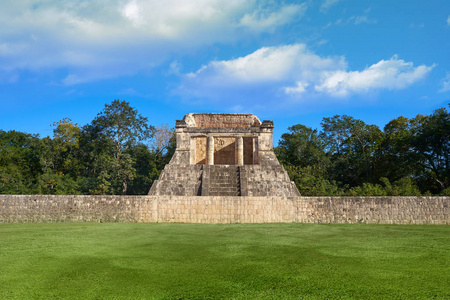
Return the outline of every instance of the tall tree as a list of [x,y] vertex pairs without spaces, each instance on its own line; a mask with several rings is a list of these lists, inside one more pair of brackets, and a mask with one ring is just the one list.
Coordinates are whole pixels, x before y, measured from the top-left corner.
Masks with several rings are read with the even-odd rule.
[[128,186],[128,182],[134,178],[135,169],[133,167],[133,160],[131,155],[125,151],[139,142],[151,138],[154,128],[148,124],[148,119],[140,115],[136,109],[131,107],[128,102],[115,99],[110,105],[106,104],[104,108],[92,122],[92,126],[94,126],[99,134],[104,136],[111,140],[114,146],[113,159],[108,162],[112,167],[115,172],[114,177],[121,182],[123,195],[127,193]]
[[280,162],[285,165],[286,170],[293,181],[294,181],[302,195],[309,196],[314,196],[326,194],[337,195],[339,192],[336,183],[328,181],[328,170],[330,163],[329,157],[325,151],[325,142],[319,135],[318,130],[299,124],[288,127],[289,133],[283,134],[277,148],[275,150]]
[[381,146],[383,135],[382,131],[375,125],[369,125],[360,120],[345,115],[341,116],[337,115],[331,118],[324,118],[321,124],[323,129],[320,135],[325,140],[327,152],[332,155],[333,166],[330,173],[331,178],[338,181],[351,186],[356,186],[366,182],[371,182],[375,181],[374,175],[374,159]]
[[74,179],[78,176],[81,167],[79,161],[79,155],[80,141],[81,129],[79,125],[72,122],[72,120],[68,118],[63,119],[54,123],[53,138],[53,146],[56,153],[56,157],[58,160],[55,171],[58,174],[71,175]]
[[427,176],[431,180],[437,184],[437,192],[440,192],[450,187],[450,114],[444,107],[436,110],[430,115],[424,118],[421,124],[414,129],[414,138],[411,144],[413,151],[417,154],[418,160]]
[[414,133],[424,118],[424,116],[419,115],[414,118],[409,119],[402,116],[391,120],[384,128],[384,138],[380,152],[376,162],[377,166],[377,171],[378,177],[386,177],[389,181],[394,182],[408,176],[412,176],[417,173],[418,165],[418,159],[416,153],[412,152],[411,144],[414,138]]
[[317,129],[313,129],[300,124],[298,124],[288,128],[290,133],[283,134],[277,148],[278,156],[283,163],[303,167],[314,165],[322,169],[326,168],[329,162],[328,158],[325,152],[325,144],[323,140],[319,135]]
[[39,140],[38,136],[15,131],[7,131],[0,130],[0,194],[32,194],[32,187],[41,171],[39,162],[39,158],[36,150],[36,146]]

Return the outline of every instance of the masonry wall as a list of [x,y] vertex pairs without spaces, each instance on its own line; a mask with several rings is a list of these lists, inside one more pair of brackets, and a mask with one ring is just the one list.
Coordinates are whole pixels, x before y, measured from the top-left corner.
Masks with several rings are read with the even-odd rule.
[[380,224],[450,224],[450,197],[296,197],[297,218],[295,222],[312,223],[357,223]]
[[136,196],[92,196],[70,195],[0,195],[0,223],[31,222],[157,222],[157,217],[156,204],[154,200],[148,197]]
[[450,224],[450,197],[251,197],[165,196],[86,196],[12,195],[0,195],[0,223],[29,222],[176,222],[199,223],[255,223],[278,222],[328,223],[406,224]]

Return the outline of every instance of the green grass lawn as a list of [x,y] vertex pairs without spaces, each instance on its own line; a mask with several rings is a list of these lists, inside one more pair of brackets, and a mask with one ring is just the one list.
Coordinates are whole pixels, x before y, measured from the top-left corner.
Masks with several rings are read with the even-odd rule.
[[0,299],[7,299],[161,299],[202,298],[243,299],[265,298],[340,299],[450,299],[450,226],[350,225],[270,224],[208,225],[192,224],[177,224],[55,223],[49,224],[0,224]]

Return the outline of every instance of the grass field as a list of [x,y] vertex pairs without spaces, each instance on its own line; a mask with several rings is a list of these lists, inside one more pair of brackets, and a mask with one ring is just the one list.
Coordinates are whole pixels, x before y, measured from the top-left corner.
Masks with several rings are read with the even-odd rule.
[[99,223],[70,223],[66,224],[0,224],[0,299],[167,299],[196,298],[251,299],[260,298],[343,299],[450,299],[450,226],[348,225],[276,224],[205,225],[193,224],[127,224]]

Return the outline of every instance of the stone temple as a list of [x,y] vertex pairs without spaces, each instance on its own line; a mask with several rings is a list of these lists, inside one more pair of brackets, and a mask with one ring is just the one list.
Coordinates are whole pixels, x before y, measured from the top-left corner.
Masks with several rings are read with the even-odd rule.
[[291,197],[300,195],[294,183],[290,181],[287,173],[279,163],[273,150],[273,121],[261,121],[253,114],[194,113],[193,113],[189,113],[181,120],[176,120],[176,150],[171,160],[161,173],[159,179],[154,182],[148,195],[206,196],[272,196]]

